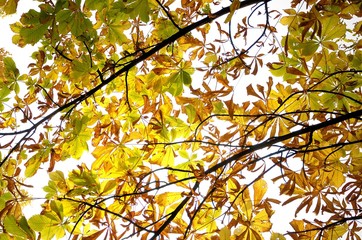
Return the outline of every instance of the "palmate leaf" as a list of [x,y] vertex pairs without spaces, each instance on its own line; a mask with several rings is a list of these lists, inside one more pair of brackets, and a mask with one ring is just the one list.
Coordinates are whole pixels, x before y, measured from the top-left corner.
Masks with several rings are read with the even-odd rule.
[[78,159],[82,156],[83,152],[88,150],[88,145],[87,141],[92,137],[92,133],[91,129],[87,129],[78,134],[71,140],[67,142],[63,145],[63,151],[64,151],[70,155],[72,157],[76,159]]
[[50,156],[51,150],[53,145],[51,144],[44,143],[44,145],[39,145],[40,149],[30,158],[29,159],[24,165],[26,166],[25,173],[25,177],[30,177],[34,176],[39,169],[40,165],[43,163],[48,161]]
[[22,17],[19,22],[15,23],[11,25],[12,30],[16,33],[13,37],[13,43],[23,46],[26,44],[31,44],[33,45],[40,41],[40,40],[48,30],[51,23],[51,17],[46,17],[49,15],[43,11],[39,12],[32,9],[25,13]]
[[335,40],[336,38],[340,38],[344,36],[346,32],[346,25],[341,23],[340,19],[338,16],[334,15],[330,17],[325,17],[321,19],[322,31],[321,37],[322,41],[322,44],[324,41]]
[[149,4],[149,0],[132,0],[127,2],[125,6],[124,11],[130,15],[130,17],[134,19],[135,17],[139,16],[142,21],[144,22],[148,22],[149,20],[149,13],[150,9]]
[[56,19],[58,23],[59,24],[58,29],[61,34],[66,34],[70,32],[76,37],[78,37],[82,35],[87,35],[87,33],[89,33],[93,32],[93,26],[91,21],[87,18],[85,16],[82,12],[78,11],[74,11],[67,9],[63,9],[56,13]]
[[126,22],[125,22],[121,24],[116,23],[112,23],[107,25],[108,26],[107,33],[107,37],[108,41],[112,43],[123,44],[127,43],[129,41],[126,35],[125,36],[125,32],[130,26],[130,24]]
[[31,44],[33,45],[37,43],[43,36],[47,31],[49,26],[50,25],[44,24],[39,24],[32,27],[27,28],[23,28],[20,30],[20,34],[22,38],[26,44]]
[[58,239],[62,238],[65,234],[65,230],[63,225],[62,227],[62,220],[57,217],[54,215],[50,214],[48,215],[35,215],[31,217],[28,221],[30,227],[35,231],[37,231],[41,233],[42,239],[47,240],[49,240],[55,237]]
[[3,223],[5,228],[8,233],[15,237],[15,239],[24,239],[22,240],[28,239],[32,240],[36,239],[34,231],[30,229],[26,219],[23,216],[18,223],[14,216],[6,216]]
[[20,73],[18,67],[17,69],[16,65],[14,61],[11,57],[6,57],[3,59],[5,70],[5,77],[10,80],[15,80],[19,77]]
[[183,91],[184,85],[188,87],[191,83],[192,79],[191,80],[191,75],[186,71],[182,69],[181,70],[175,73],[171,74],[172,75],[168,78],[169,86],[169,87],[167,91],[171,93],[174,96],[179,96]]

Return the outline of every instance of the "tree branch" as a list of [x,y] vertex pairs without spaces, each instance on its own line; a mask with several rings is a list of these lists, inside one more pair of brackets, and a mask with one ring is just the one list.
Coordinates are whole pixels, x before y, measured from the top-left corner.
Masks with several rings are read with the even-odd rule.
[[356,110],[358,111],[351,112],[341,116],[337,117],[321,123],[309,126],[282,136],[270,138],[258,144],[251,146],[247,149],[238,153],[211,167],[204,172],[207,174],[211,173],[224,166],[232,162],[237,160],[246,155],[261,149],[271,146],[275,144],[289,139],[300,135],[312,132],[347,120],[355,118],[359,118],[362,114],[362,110]]

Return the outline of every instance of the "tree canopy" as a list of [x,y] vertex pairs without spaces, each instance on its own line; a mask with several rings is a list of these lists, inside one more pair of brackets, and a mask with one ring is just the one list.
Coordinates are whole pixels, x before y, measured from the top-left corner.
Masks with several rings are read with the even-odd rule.
[[[0,53],[0,212],[1,240],[20,239],[213,239],[339,239],[360,239],[362,212],[362,121],[362,3],[358,0],[292,0],[288,1],[266,0],[223,1],[219,0],[107,0],[39,0],[33,2],[34,8],[20,15],[18,5],[30,1],[0,0],[1,17],[17,13],[20,19],[11,25],[13,44],[22,47],[30,45],[35,47],[27,69],[18,69],[15,58],[3,48]],[[278,226],[286,209],[292,214],[289,226]],[[29,214],[24,212],[28,204],[38,204],[42,210]],[[44,182],[44,188],[34,191],[28,179]],[[47,179],[41,178],[41,172],[47,172]]]

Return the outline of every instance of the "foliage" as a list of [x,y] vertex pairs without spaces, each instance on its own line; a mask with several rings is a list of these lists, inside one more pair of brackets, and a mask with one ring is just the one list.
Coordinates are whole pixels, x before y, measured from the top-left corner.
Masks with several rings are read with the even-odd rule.
[[[337,239],[343,236],[349,239],[359,239],[361,213],[362,133],[361,121],[362,107],[362,3],[357,0],[291,0],[287,9],[272,9],[275,0],[215,1],[132,0],[122,1],[38,0],[37,6],[22,15],[18,22],[12,24],[13,43],[21,47],[28,45],[36,46],[27,73],[22,73],[9,53],[0,51],[0,138],[1,194],[0,199],[1,239],[96,239],[102,237],[108,239],[177,239]],[[36,203],[25,180],[38,177],[45,168],[50,179],[43,189],[45,197],[41,212],[26,217],[23,210],[27,203]],[[294,217],[283,232],[276,231],[280,207],[293,209]],[[1,0],[0,7],[3,16],[17,12],[18,0]],[[58,169],[62,162],[66,162],[68,169]]]

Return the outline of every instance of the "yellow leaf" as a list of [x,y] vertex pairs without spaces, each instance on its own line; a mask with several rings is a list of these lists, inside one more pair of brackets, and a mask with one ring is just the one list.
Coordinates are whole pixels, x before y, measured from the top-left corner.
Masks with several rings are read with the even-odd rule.
[[164,213],[165,209],[167,214],[171,212],[178,206],[179,202],[183,199],[180,192],[165,192],[167,193],[158,194],[155,198],[155,202],[157,203],[160,210],[160,212]]
[[322,45],[327,48],[331,50],[337,50],[339,48],[337,44],[338,43],[336,43],[333,41],[322,41]]
[[335,240],[339,239],[347,232],[349,228],[347,224],[345,222],[344,224],[335,226],[335,227],[328,230],[328,234],[329,234],[328,240]]
[[182,199],[181,197],[181,193],[179,192],[167,192],[159,194],[155,197],[155,201],[161,206],[168,206]]
[[267,184],[265,180],[263,179],[259,179],[258,181],[254,183],[253,187],[254,191],[254,205],[258,204],[262,199],[267,190]]
[[165,166],[172,166],[174,165],[174,161],[175,155],[173,149],[170,147],[168,147],[167,146],[166,151],[162,160],[162,165]]
[[270,240],[286,240],[286,239],[283,235],[279,233],[275,233],[273,232],[271,236]]
[[258,231],[261,232],[266,232],[270,230],[272,226],[268,215],[265,209],[262,210],[256,214],[252,221],[251,225],[253,229]]
[[231,233],[230,229],[226,226],[220,230],[219,233],[220,240],[229,240],[231,235]]
[[343,37],[345,35],[346,31],[346,25],[343,23],[342,23],[340,19],[337,15],[333,15],[333,16],[324,17],[321,21],[322,29],[322,37],[323,41],[325,41]]
[[105,181],[101,183],[101,195],[105,195],[109,194],[118,186],[116,180],[112,179],[112,180]]
[[240,1],[236,0],[235,1],[234,0],[230,6],[230,12],[225,20],[225,23],[227,23],[231,21],[231,19],[233,16],[235,12],[240,6]]

